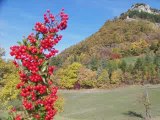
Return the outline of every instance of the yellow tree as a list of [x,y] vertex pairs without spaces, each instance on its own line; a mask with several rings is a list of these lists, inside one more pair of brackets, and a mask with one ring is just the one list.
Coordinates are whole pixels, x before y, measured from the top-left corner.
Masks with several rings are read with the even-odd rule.
[[121,82],[122,78],[122,72],[119,68],[118,70],[113,71],[111,75],[111,79],[110,83],[113,84],[119,84]]
[[[58,71],[57,72],[58,77],[59,75],[58,80],[59,78],[59,83],[58,83],[62,89],[63,88],[72,89],[74,86],[77,80],[78,75],[78,71],[79,69],[82,65],[80,63],[74,62],[74,63],[68,66],[67,68],[61,69]],[[62,76],[59,76],[60,75]]]
[[5,106],[6,109],[8,106],[8,102],[13,100],[16,99],[17,99],[19,92],[20,91],[16,89],[17,82],[18,84],[19,82],[18,72],[17,69],[13,66],[12,61],[9,61],[5,62],[5,61],[1,59],[0,62],[0,69],[2,73],[3,71],[3,76],[0,77],[2,77],[0,82],[2,86],[0,94],[0,103],[4,103],[0,106]]

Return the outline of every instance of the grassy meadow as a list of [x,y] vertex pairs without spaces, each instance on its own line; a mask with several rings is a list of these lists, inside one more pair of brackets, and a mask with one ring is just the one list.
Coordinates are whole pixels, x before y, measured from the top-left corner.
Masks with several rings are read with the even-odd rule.
[[[67,91],[60,91],[60,93],[64,96],[65,100],[64,112],[60,114],[56,117],[56,120],[141,120],[145,113],[145,109],[144,108],[143,103],[140,102],[141,97],[144,91],[143,87],[141,86],[129,86],[131,87],[119,88],[112,90],[87,90],[73,91],[75,90]],[[156,85],[156,86],[149,85],[148,88],[151,105],[151,115],[153,116],[153,120],[159,120],[160,118],[160,85]]]
[[[140,86],[128,86],[128,87],[112,89],[113,90],[105,90],[101,89],[97,90],[98,89],[80,90],[61,90],[59,91],[61,95],[65,98],[64,112],[61,113],[56,116],[55,120],[142,120],[142,118],[145,114],[145,110],[143,105],[140,101],[142,95],[144,91],[144,87]],[[160,85],[148,85],[147,87],[151,104],[151,115],[153,116],[153,120],[160,120]],[[0,115],[2,120],[5,120],[5,117],[7,117],[7,114],[1,110]]]

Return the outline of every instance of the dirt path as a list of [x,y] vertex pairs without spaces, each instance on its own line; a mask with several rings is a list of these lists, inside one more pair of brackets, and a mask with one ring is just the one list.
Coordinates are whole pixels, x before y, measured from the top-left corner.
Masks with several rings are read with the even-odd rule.
[[[100,92],[105,93],[103,92],[108,93],[109,92],[122,90],[125,89],[123,90],[130,88],[135,88],[135,87],[139,89],[143,89],[143,86],[141,85],[132,85],[128,86],[122,86],[117,88],[107,89],[87,89],[73,90],[59,90],[60,93],[102,93]],[[156,85],[152,85],[148,84],[149,85],[144,85],[148,88],[155,89],[153,88],[157,89],[155,88],[160,88],[160,84]]]

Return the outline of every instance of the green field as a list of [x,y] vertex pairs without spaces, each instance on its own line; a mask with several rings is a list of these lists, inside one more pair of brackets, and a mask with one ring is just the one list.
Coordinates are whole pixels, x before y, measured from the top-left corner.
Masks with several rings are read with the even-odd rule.
[[[99,90],[95,89],[89,90],[72,90],[68,91],[68,90],[59,91],[61,95],[65,98],[65,101],[64,112],[58,115],[57,115],[55,120],[143,120],[139,117],[135,116],[141,115],[143,116],[145,112],[143,104],[139,101],[142,95],[144,90],[142,86],[129,86],[129,87],[113,89],[114,90]],[[160,85],[149,85],[148,87],[149,95],[151,103],[151,113],[154,118],[153,120],[160,120]],[[0,116],[6,117],[5,116],[7,115],[2,112],[0,112]]]
[[[143,104],[139,101],[142,95],[144,90],[143,87],[139,86],[130,86],[130,87],[114,89],[115,90],[90,90],[70,91],[61,91],[62,94],[65,98],[65,108],[64,112],[57,116],[56,120],[141,120],[141,118],[140,117],[136,117],[136,115],[140,115],[138,114],[144,115],[145,112]],[[157,118],[154,120],[160,120],[160,85],[154,86],[149,85],[148,89],[151,103],[151,113],[154,118]]]

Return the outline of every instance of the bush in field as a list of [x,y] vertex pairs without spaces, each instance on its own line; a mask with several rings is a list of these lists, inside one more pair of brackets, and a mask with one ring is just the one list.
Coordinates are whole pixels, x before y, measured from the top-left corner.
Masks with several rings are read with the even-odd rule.
[[127,62],[126,64],[125,60],[122,60],[119,66],[119,67],[123,72],[124,74],[126,72],[127,68]]
[[120,69],[116,69],[118,70],[113,71],[111,75],[111,76],[110,80],[111,78],[110,83],[113,84],[117,84],[121,83],[122,77],[122,71]]
[[118,69],[120,61],[121,60],[117,59],[115,60],[109,60],[107,63],[107,67],[106,67],[108,71],[110,77],[111,77],[111,73],[116,70]]
[[84,88],[91,88],[95,87],[97,74],[96,73],[96,72],[89,69],[77,62],[75,62],[65,68],[61,68],[58,70],[56,72],[55,76],[52,78],[56,80],[56,84],[61,88],[71,89],[75,88],[78,83],[79,85],[79,87]]
[[109,75],[107,70],[105,69],[103,69],[100,74],[97,80],[97,87],[101,87],[105,86],[105,85],[110,83]]
[[79,83],[82,88],[94,88],[96,84],[96,76],[97,76],[96,72],[89,69],[83,66],[79,69],[78,74],[78,75],[77,79]]
[[1,59],[0,60],[0,70],[1,74],[0,79],[1,77],[0,82],[1,86],[2,86],[0,94],[0,107],[2,107],[4,109],[8,109],[9,105],[8,103],[12,100],[17,99],[17,98],[19,94],[19,90],[17,90],[15,86],[19,83],[19,78],[17,69],[14,67],[11,61],[7,61],[7,62]]
[[64,107],[64,98],[60,96],[59,96],[56,102],[55,103],[55,109],[60,113],[61,111],[62,113],[64,109],[63,105]]
[[132,75],[130,72],[125,72],[122,77],[122,82],[129,85],[134,84],[133,76]]
[[156,65],[157,77],[159,80],[160,82],[160,48],[158,49],[157,49],[155,58],[154,59],[154,64]]
[[74,88],[74,86],[77,80],[78,75],[78,71],[79,69],[82,65],[79,63],[76,62],[72,64],[67,67],[68,68],[60,69],[59,72],[58,70],[56,75],[57,77],[58,81],[59,79],[59,83],[58,83],[61,88],[65,88],[70,89]]
[[[44,21],[43,23],[39,22],[36,23],[34,28],[35,32],[36,33],[32,33],[26,38],[21,42],[17,42],[19,43],[19,45],[11,47],[11,51],[10,53],[12,57],[13,55],[15,59],[14,62],[15,66],[18,68],[19,72],[18,71],[20,78],[20,83],[18,83],[16,87],[20,90],[20,95],[22,99],[22,104],[25,112],[21,114],[17,112],[17,114],[13,113],[16,110],[12,110],[12,116],[9,117],[9,119],[18,120],[30,119],[32,120],[39,119],[48,120],[52,120],[55,115],[57,111],[55,107],[55,103],[58,97],[57,96],[57,87],[56,87],[52,84],[51,75],[52,75],[55,68],[55,67],[50,65],[49,62],[50,58],[56,54],[58,51],[53,47],[61,40],[62,36],[56,33],[62,30],[63,30],[67,27],[68,15],[64,13],[63,9],[59,14],[55,16],[48,10],[46,14],[44,14]],[[19,62],[20,64],[17,63]]]

